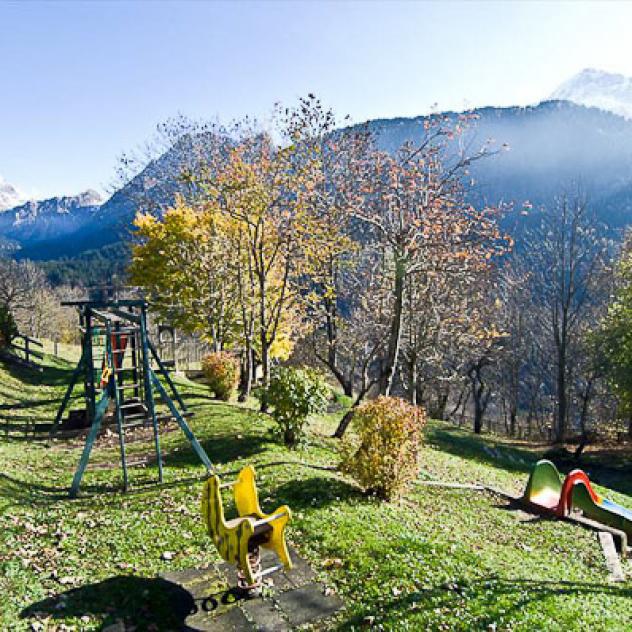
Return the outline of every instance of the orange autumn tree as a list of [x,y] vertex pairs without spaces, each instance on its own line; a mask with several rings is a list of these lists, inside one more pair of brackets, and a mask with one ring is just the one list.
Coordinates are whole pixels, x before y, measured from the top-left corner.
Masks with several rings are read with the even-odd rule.
[[445,278],[473,279],[485,270],[489,261],[507,250],[510,240],[501,234],[496,222],[497,210],[492,208],[477,209],[467,201],[467,180],[471,163],[494,153],[486,143],[474,154],[467,154],[458,140],[473,118],[462,114],[455,119],[439,116],[426,119],[419,140],[405,143],[395,154],[376,150],[371,159],[354,163],[355,174],[362,187],[363,203],[351,212],[364,228],[365,238],[380,254],[385,282],[390,288],[387,299],[390,314],[385,335],[387,344],[379,366],[379,391],[386,396],[390,394],[400,359],[406,320],[415,316],[413,312],[407,313],[407,291],[410,286],[425,283],[428,275],[440,275]]

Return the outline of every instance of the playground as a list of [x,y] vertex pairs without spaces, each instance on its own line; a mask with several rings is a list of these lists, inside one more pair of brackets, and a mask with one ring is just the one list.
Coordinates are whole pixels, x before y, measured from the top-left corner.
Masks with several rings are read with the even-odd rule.
[[[286,537],[295,568],[270,575],[272,583],[264,585],[262,601],[235,603],[233,570],[221,558],[206,529],[199,508],[207,470],[174,419],[161,426],[162,484],[152,426],[132,431],[127,439],[128,493],[123,492],[118,434],[108,429],[96,439],[76,500],[67,497],[87,436],[53,437],[37,431],[54,420],[77,363],[44,356],[42,372],[0,363],[0,593],[0,629],[15,630],[116,630],[253,629],[253,619],[266,629],[389,629],[512,630],[631,629],[632,567],[629,560],[620,560],[627,581],[613,582],[596,531],[545,513],[531,512],[478,485],[501,490],[518,498],[524,493],[530,474],[545,450],[473,435],[440,422],[430,422],[420,457],[423,474],[401,502],[387,503],[365,496],[353,481],[336,472],[341,443],[330,437],[341,412],[316,416],[310,423],[308,448],[289,452],[270,434],[271,420],[256,412],[255,403],[221,403],[211,398],[207,388],[183,378],[175,378],[175,386],[191,416],[187,422],[223,482],[233,480],[245,466],[254,465],[260,504],[268,513],[286,505],[292,510]],[[603,456],[596,452],[587,455],[592,489],[602,498],[623,507],[632,508],[629,454]],[[79,405],[81,391],[71,395],[71,406]],[[322,612],[306,614],[306,602]],[[205,612],[191,620],[192,607]]]

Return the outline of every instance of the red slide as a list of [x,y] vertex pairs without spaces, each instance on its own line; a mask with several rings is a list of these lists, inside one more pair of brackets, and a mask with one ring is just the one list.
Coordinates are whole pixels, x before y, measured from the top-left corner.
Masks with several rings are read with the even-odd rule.
[[568,474],[564,481],[558,505],[556,511],[557,515],[564,516],[570,512],[571,506],[571,497],[574,486],[579,483],[584,484],[591,498],[596,505],[601,505],[601,499],[593,489],[587,474],[583,470],[575,469]]

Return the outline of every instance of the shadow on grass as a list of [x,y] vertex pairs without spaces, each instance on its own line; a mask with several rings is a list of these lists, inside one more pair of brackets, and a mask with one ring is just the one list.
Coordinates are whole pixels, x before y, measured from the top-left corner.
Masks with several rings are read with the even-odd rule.
[[490,446],[478,435],[466,435],[462,429],[447,427],[430,427],[427,434],[428,441],[442,451],[470,460],[474,460],[485,464],[519,472],[530,472],[538,457],[530,451],[504,445],[497,447]]
[[354,499],[359,502],[367,499],[359,488],[339,479],[332,477],[313,477],[308,479],[290,481],[274,489],[274,499],[281,504],[287,504],[294,510],[311,508],[315,509],[322,508],[334,502],[342,500],[347,501]]
[[67,497],[68,493],[68,489],[64,487],[52,486],[45,485],[19,479],[0,472],[0,497],[8,500],[17,505],[44,506]]
[[[601,595],[612,597],[632,598],[632,587],[621,585],[563,581],[538,581],[522,579],[507,579],[490,578],[477,581],[462,581],[458,580],[432,588],[415,591],[364,610],[342,624],[339,629],[349,631],[358,629],[369,616],[374,617],[374,624],[392,624],[397,622],[401,625],[403,619],[415,617],[415,612],[421,613],[432,610],[438,613],[449,612],[455,608],[480,614],[475,621],[470,621],[471,629],[484,630],[494,628],[499,619],[507,620],[514,613],[519,613],[531,603],[557,597],[591,595]],[[433,624],[438,625],[442,623],[446,630],[452,622],[433,619]]]
[[[211,461],[215,465],[225,464],[238,459],[250,458],[265,451],[269,446],[274,444],[273,440],[267,437],[255,434],[242,434],[238,435],[222,435],[199,441]],[[200,459],[184,436],[182,443],[177,446],[177,452],[172,450],[164,456],[164,467],[188,468],[200,464]]]
[[75,367],[75,364],[56,358],[47,357],[47,362],[43,367],[42,371],[35,370],[11,362],[3,361],[1,366],[13,377],[28,385],[62,386],[68,383]]
[[[529,474],[539,458],[546,458],[544,447],[541,454],[507,444],[492,445],[493,439],[486,441],[484,437],[467,433],[462,429],[446,425],[444,426],[430,426],[427,435],[428,441],[441,450],[459,457],[519,473]],[[620,493],[632,496],[632,461],[628,458],[615,458],[605,450],[602,454],[598,452],[586,452],[579,461],[567,461],[551,458],[563,476],[578,467],[585,470],[593,482],[602,485]]]
[[128,576],[119,576],[77,588],[32,604],[23,610],[20,615],[22,619],[51,617],[53,619],[79,618],[86,615],[105,617],[104,627],[121,620],[123,624],[120,629],[130,629],[134,625],[136,629],[175,630],[185,629],[185,619],[196,610],[195,601],[190,593],[178,585],[163,579]]

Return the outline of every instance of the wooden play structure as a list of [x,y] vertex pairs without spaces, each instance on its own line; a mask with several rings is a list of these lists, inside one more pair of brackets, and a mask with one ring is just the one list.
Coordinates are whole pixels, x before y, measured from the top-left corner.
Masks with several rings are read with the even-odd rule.
[[[202,514],[209,534],[223,559],[230,564],[236,565],[238,570],[239,587],[245,590],[256,590],[261,584],[262,578],[282,568],[291,569],[292,565],[285,539],[284,531],[291,517],[290,508],[284,505],[278,508],[271,514],[265,515],[260,508],[255,480],[255,469],[251,466],[246,466],[239,474],[236,480],[222,484],[217,475],[212,475],[206,482],[203,489],[202,504]],[[232,488],[237,517],[229,520],[225,519],[222,492],[224,488]],[[281,563],[266,569],[261,568],[259,549],[261,547],[274,551]]]
[[[61,305],[77,307],[82,337],[82,352],[56,416],[51,433],[53,437],[64,425],[62,421],[75,387],[80,380],[83,384],[85,410],[71,412],[65,427],[89,427],[83,452],[70,488],[70,497],[76,497],[94,444],[106,418],[112,419],[118,431],[124,490],[128,489],[128,465],[126,459],[125,434],[127,430],[141,426],[152,427],[159,482],[163,481],[163,463],[160,445],[159,422],[172,419],[176,421],[205,467],[211,472],[213,467],[206,453],[191,430],[186,420],[191,415],[180,395],[167,367],[161,360],[148,335],[147,326],[147,303],[141,299],[67,301]],[[157,414],[155,396],[166,406],[168,413]]]

